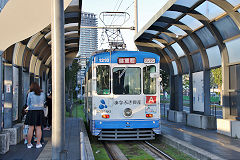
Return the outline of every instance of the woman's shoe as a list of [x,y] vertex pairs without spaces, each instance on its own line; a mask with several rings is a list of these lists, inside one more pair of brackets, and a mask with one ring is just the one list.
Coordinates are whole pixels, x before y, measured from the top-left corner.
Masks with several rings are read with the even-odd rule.
[[36,144],[36,148],[41,148],[42,146],[42,144]]
[[33,147],[34,146],[30,143],[31,144],[27,144],[27,148],[29,149]]

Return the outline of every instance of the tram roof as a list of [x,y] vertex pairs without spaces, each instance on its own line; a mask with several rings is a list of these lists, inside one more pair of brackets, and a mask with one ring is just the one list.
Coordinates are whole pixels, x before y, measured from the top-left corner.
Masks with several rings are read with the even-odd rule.
[[240,45],[236,45],[240,43],[240,1],[228,0],[169,0],[135,36],[135,44],[140,51],[149,51],[161,55],[161,66],[172,75],[185,74],[192,72],[196,72],[210,69],[220,67],[222,63],[231,65],[232,64],[240,63],[240,54],[236,52],[240,49]]

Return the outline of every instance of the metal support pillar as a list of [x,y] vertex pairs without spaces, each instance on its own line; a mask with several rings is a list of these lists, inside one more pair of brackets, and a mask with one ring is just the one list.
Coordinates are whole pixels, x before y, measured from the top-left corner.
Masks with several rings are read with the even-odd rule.
[[203,85],[204,93],[204,115],[209,116],[211,115],[210,100],[210,70],[205,70],[203,73],[203,79],[204,87]]
[[179,111],[183,111],[183,90],[182,79],[182,75],[177,75],[177,77],[176,75],[174,79],[175,83],[175,96],[174,94],[175,102],[175,110]]
[[12,83],[12,74],[13,70],[12,68],[12,64],[10,64],[5,62],[3,63],[4,67],[4,112],[3,116],[4,124],[4,128],[11,128],[12,126],[13,116],[13,106],[12,104],[13,100]]
[[28,72],[27,71],[23,71],[22,74],[22,79],[23,85],[22,83],[23,89],[22,88],[23,96],[23,104],[26,104],[27,96],[28,91],[30,86],[30,76]]
[[80,100],[83,100],[83,79],[81,77],[81,84],[80,91],[81,97],[80,95]]
[[170,95],[170,109],[172,110],[183,111],[183,94],[182,79],[182,75],[175,75],[177,76],[172,75],[171,77],[170,75],[170,84],[171,88]]
[[174,79],[174,75],[170,75],[170,108],[171,110],[175,110],[175,97],[174,99],[175,93]]
[[63,0],[52,0],[52,26],[51,24],[52,32],[52,71],[53,101],[53,115],[52,142],[52,159],[66,159],[66,151],[64,151],[65,137],[65,101],[65,47],[64,42],[65,44],[64,37],[64,9]]
[[190,106],[190,113],[193,113],[193,76],[191,71],[189,74],[189,92]]
[[24,99],[23,88],[23,83],[22,78],[23,74],[22,67],[19,67],[19,74],[18,89],[18,117],[21,117],[22,115],[22,110],[25,103]]
[[42,82],[42,89],[44,93],[47,93],[47,87],[46,74],[44,72],[42,75],[42,80],[41,78]]
[[[1,95],[0,100],[0,107],[1,105],[0,114],[0,125],[1,123],[2,124],[3,120],[2,113],[2,105],[3,107],[2,102],[2,95],[3,91],[2,88],[3,90],[2,84],[3,86],[3,72],[2,57],[2,53],[4,52],[0,51],[0,97]],[[0,133],[2,130],[2,125],[1,125],[0,126]]]
[[13,107],[12,105],[13,111],[13,121],[17,120],[19,117],[18,118],[19,112],[19,108],[18,110],[19,104],[19,100],[18,102],[19,96],[19,78],[20,80],[19,73],[19,68],[20,67],[16,66],[11,67],[13,68],[13,83],[12,81],[13,85],[13,96],[12,100],[14,101],[12,101]]

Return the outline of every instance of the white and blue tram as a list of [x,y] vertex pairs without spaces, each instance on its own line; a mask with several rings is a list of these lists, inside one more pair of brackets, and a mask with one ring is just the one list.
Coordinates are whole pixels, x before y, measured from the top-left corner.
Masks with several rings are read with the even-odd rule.
[[96,53],[91,57],[87,65],[85,81],[85,106],[86,118],[92,135],[98,136],[98,140],[145,140],[154,139],[156,134],[160,134],[161,131],[160,126],[160,79],[159,75],[160,65],[160,56],[153,53],[137,51],[103,51],[105,52]]

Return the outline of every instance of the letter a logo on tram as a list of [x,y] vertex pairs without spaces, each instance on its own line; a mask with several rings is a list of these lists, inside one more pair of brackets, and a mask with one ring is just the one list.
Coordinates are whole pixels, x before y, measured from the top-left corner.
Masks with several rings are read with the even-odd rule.
[[146,104],[156,104],[156,96],[146,96]]

